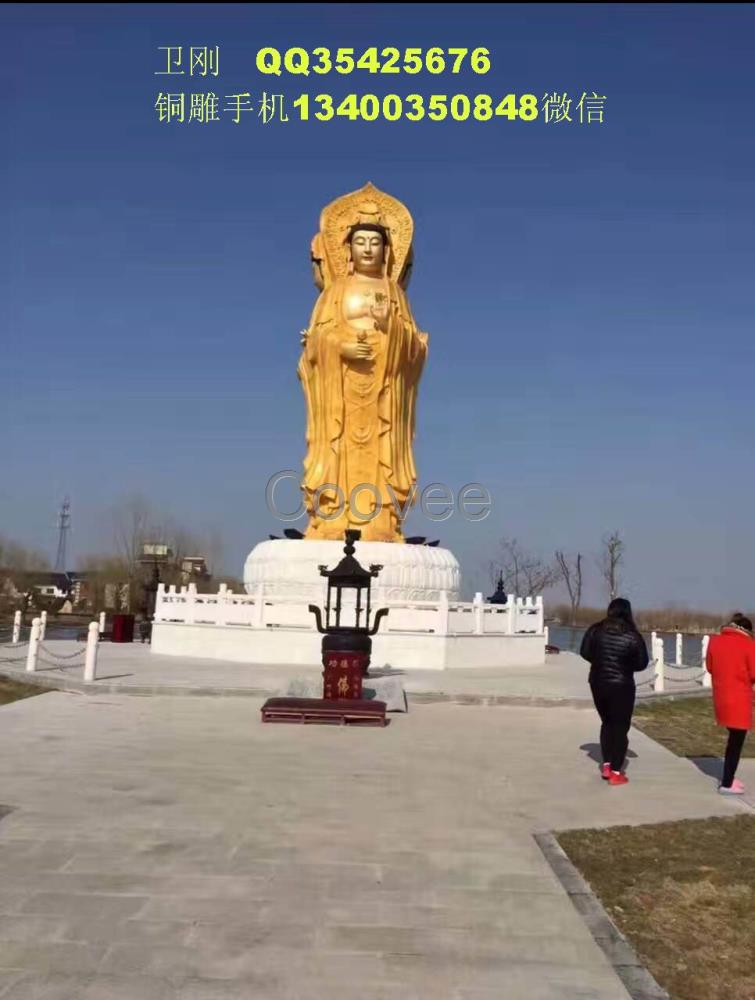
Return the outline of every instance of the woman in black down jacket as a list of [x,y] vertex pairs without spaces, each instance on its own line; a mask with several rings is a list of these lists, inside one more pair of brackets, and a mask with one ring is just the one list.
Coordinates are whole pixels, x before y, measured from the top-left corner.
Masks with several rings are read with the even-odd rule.
[[629,783],[623,771],[628,745],[628,733],[631,723],[636,691],[634,674],[645,669],[649,661],[647,647],[634,622],[630,601],[616,597],[608,606],[606,618],[588,628],[582,640],[580,655],[591,664],[589,680],[594,702],[602,722],[600,736],[602,756],[601,777],[614,786]]

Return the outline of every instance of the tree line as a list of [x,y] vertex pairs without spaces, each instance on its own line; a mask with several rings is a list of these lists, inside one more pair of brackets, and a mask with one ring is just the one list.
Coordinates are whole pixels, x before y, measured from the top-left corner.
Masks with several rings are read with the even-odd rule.
[[[517,539],[504,537],[500,540],[497,558],[488,563],[494,586],[502,581],[505,592],[522,596],[543,594],[560,583],[564,585],[569,599],[569,624],[577,624],[582,601],[585,572],[585,556],[580,552],[569,554],[562,550],[556,550],[552,558],[546,559],[524,548]],[[599,572],[608,600],[618,597],[626,547],[619,531],[605,533],[601,540],[600,550],[593,563]]]
[[[513,538],[500,539],[498,556],[488,564],[491,578],[495,585],[502,581],[505,592],[522,596],[544,594],[560,584],[564,587],[569,601],[549,605],[549,617],[565,624],[581,627],[600,619],[605,613],[605,605],[601,608],[583,606],[582,601],[587,568],[591,566],[597,571],[607,602],[620,595],[625,567],[626,545],[619,531],[615,530],[602,535],[598,552],[590,557],[581,552],[569,553],[557,549],[551,559],[544,558],[528,550]],[[676,606],[667,606],[653,609],[635,609],[635,619],[641,631],[704,632],[720,627],[723,620],[719,613]]]
[[[236,590],[242,589],[240,580],[222,575],[223,544],[218,531],[200,532],[190,529],[145,498],[137,495],[125,498],[112,507],[107,515],[109,542],[99,550],[81,556],[76,562],[74,573],[86,578],[87,605],[91,611],[115,605],[114,610],[140,611],[145,605],[146,591],[150,584],[154,562],[145,552],[145,545],[162,545],[171,554],[159,560],[160,580],[168,585],[186,583],[186,574],[183,565],[187,557],[203,557],[207,572],[195,580],[199,590],[216,589],[221,582]],[[29,573],[50,571],[51,561],[44,553],[26,547],[0,536],[0,567],[8,577],[21,577]]]
[[[223,543],[218,531],[200,532],[188,528],[168,513],[159,509],[144,497],[136,495],[120,501],[110,512],[111,548],[84,556],[79,562],[79,570],[89,575],[93,600],[101,605],[105,588],[118,588],[127,595],[130,611],[140,610],[146,603],[145,592],[151,581],[154,564],[158,563],[160,580],[167,585],[179,585],[187,581],[183,565],[187,557],[203,557],[207,573],[193,580],[200,591],[215,590],[223,581],[233,589],[241,589],[240,581],[222,575]],[[155,560],[144,547],[156,545],[164,547],[168,554]]]

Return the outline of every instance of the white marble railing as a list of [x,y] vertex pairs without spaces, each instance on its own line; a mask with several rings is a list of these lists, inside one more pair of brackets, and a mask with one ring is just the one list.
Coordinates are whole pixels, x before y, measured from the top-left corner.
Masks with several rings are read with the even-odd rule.
[[[711,688],[713,679],[706,669],[706,657],[710,636],[706,635],[701,636],[700,664],[684,664],[683,659],[683,633],[675,633],[675,662],[666,662],[664,642],[659,633],[651,632],[651,659],[648,669],[652,675],[641,683],[652,687],[655,693],[664,693],[667,689],[666,684],[682,684],[687,686],[699,684],[704,688]],[[673,687],[667,690],[674,691]]]
[[[544,634],[543,600],[541,596],[524,598],[508,595],[507,605],[486,604],[479,593],[472,602],[450,601],[443,590],[436,601],[385,602],[391,612],[381,626],[381,634],[387,633],[459,635],[489,635]],[[314,618],[308,609],[309,599],[289,595],[278,597],[263,593],[261,587],[253,594],[235,594],[222,584],[217,594],[197,594],[195,584],[184,588],[159,586],[156,597],[155,622],[224,626],[237,626],[254,629],[274,629],[281,628],[314,630]]]

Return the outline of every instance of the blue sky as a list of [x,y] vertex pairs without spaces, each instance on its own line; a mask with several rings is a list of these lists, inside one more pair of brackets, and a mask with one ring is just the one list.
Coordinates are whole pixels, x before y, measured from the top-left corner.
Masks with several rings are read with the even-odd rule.
[[[304,407],[295,373],[300,338],[315,299],[307,255],[323,204],[369,180],[405,201],[416,219],[415,268],[409,295],[419,326],[430,333],[430,355],[420,390],[416,452],[421,486],[440,479],[455,490],[472,480],[484,483],[495,497],[492,515],[476,525],[455,517],[438,527],[413,513],[409,530],[440,537],[460,558],[470,590],[488,588],[483,567],[503,534],[547,555],[557,547],[585,553],[590,563],[605,530],[620,529],[627,543],[625,589],[638,603],[679,602],[722,608],[752,605],[755,535],[752,524],[753,234],[752,48],[755,13],[750,5],[275,5],[3,5],[2,117],[4,134],[0,266],[2,470],[0,474],[0,533],[55,554],[54,508],[66,492],[73,501],[72,560],[111,545],[107,509],[127,495],[139,492],[195,530],[222,533],[227,571],[239,572],[248,549],[280,528],[265,509],[264,488],[270,474],[302,464]],[[164,81],[159,45],[220,46],[220,77],[171,79],[171,90],[313,93],[536,93],[596,91],[607,96],[604,125],[507,122],[290,122],[160,125],[153,106]],[[263,78],[254,67],[261,46],[480,46],[491,49],[490,74]],[[596,572],[591,570],[587,598],[601,597]]]

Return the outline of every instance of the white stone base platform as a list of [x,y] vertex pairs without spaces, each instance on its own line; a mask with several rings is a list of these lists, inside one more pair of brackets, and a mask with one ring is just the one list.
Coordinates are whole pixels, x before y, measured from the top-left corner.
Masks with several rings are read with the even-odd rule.
[[[458,599],[460,587],[460,570],[458,562],[450,550],[433,546],[367,541],[355,543],[355,556],[365,569],[374,563],[382,567],[372,586],[372,600],[376,608],[390,602],[415,601],[437,601],[444,590],[451,601]],[[344,542],[303,540],[274,539],[258,543],[248,556],[244,568],[244,588],[249,595],[261,593],[268,597],[302,600],[306,603],[323,603],[326,582],[319,572],[321,564],[333,569],[344,556]]]
[[[545,663],[545,642],[542,597],[522,599],[510,594],[506,605],[485,604],[480,593],[472,602],[458,601],[459,565],[451,552],[437,547],[373,542],[356,543],[356,557],[365,568],[377,562],[382,568],[372,589],[372,611],[385,606],[390,611],[373,640],[372,667],[403,670],[435,670],[533,665]],[[270,665],[315,665],[321,662],[321,640],[309,604],[325,605],[326,581],[318,571],[323,564],[332,569],[344,555],[343,543],[299,540],[274,540],[258,544],[245,562],[245,594],[235,594],[221,586],[218,594],[198,594],[195,587],[158,589],[151,647],[156,654]],[[351,624],[346,603],[340,624]]]
[[[205,658],[264,665],[293,665],[312,666],[321,662],[321,636],[314,629],[272,628],[259,629],[235,625],[219,625],[171,621],[156,621],[153,628],[152,651],[157,654],[195,658]],[[404,670],[435,670],[544,664],[544,635],[469,634],[465,635],[392,632],[387,629],[374,637],[371,663],[374,667]]]

